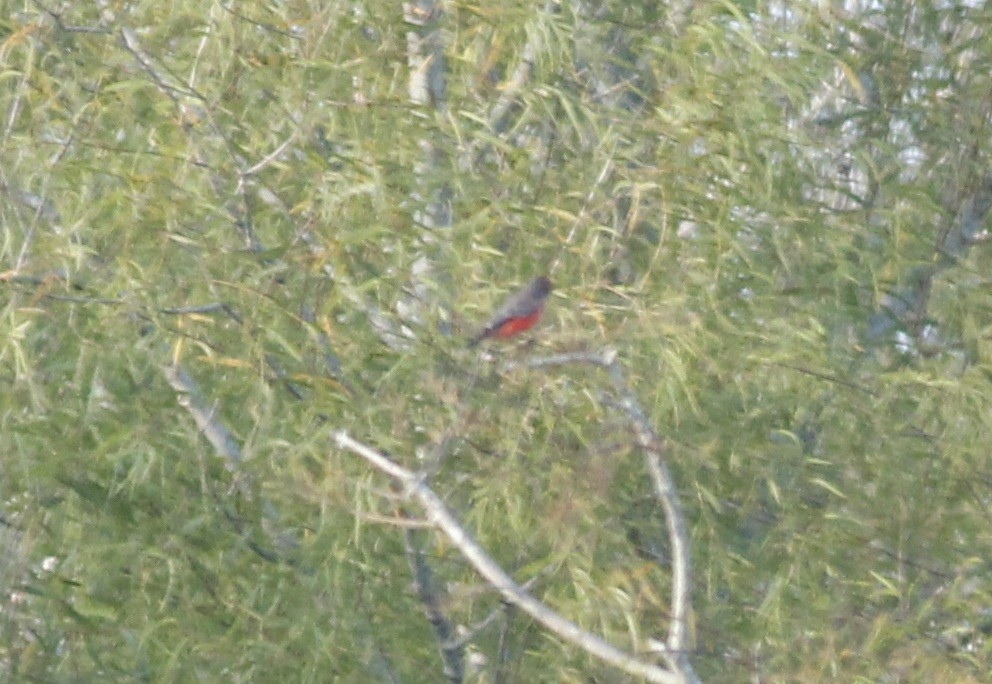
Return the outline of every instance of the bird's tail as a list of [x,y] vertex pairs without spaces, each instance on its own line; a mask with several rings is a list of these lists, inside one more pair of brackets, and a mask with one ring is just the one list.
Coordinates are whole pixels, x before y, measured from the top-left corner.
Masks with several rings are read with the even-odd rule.
[[473,348],[480,344],[481,342],[489,336],[491,332],[490,329],[486,328],[470,339],[467,344],[467,348]]

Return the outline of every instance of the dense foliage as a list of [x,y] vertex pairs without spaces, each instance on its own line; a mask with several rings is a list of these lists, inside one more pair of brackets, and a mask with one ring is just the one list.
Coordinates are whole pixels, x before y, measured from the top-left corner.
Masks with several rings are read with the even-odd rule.
[[[620,674],[509,609],[381,474],[331,443],[331,429],[344,429],[413,469],[435,467],[430,483],[495,559],[548,605],[631,652],[666,634],[671,573],[664,521],[608,381],[593,367],[506,365],[547,354],[613,348],[657,431],[664,436],[693,542],[693,664],[704,681],[985,681],[992,673],[992,516],[989,401],[992,391],[987,215],[992,202],[992,10],[984,3],[673,3],[447,3],[313,2],[257,3],[7,3],[0,22],[0,519],[0,679],[32,681],[442,681],[439,639],[412,584],[411,549],[421,549],[443,595],[446,618],[465,630],[495,618],[464,643],[470,681],[625,681]],[[544,323],[526,341],[469,352],[464,341],[509,290],[543,272],[557,283]]]

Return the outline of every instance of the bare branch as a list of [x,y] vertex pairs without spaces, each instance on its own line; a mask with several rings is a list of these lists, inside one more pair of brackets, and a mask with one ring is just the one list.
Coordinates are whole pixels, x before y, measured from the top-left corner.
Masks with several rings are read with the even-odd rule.
[[183,85],[180,80],[156,63],[155,59],[144,50],[134,30],[128,27],[121,29],[121,37],[125,48],[151,77],[159,89],[169,97],[178,103],[179,96],[191,98],[198,101],[205,99],[195,91]]
[[[509,128],[510,116],[519,103],[520,94],[527,83],[531,80],[540,49],[546,49],[544,42],[545,35],[543,31],[534,30],[529,33],[528,39],[521,53],[520,60],[509,79],[501,86],[499,98],[490,111],[489,120],[492,130],[498,133],[503,133]],[[549,2],[544,5],[535,21],[544,21],[542,14],[551,14],[554,10],[554,3]]]
[[252,166],[242,171],[243,176],[248,176],[256,174],[277,159],[296,139],[298,131],[294,130],[287,139],[261,160]]
[[179,395],[179,403],[192,417],[217,454],[225,458],[229,469],[233,469],[242,462],[242,452],[235,438],[223,423],[215,415],[214,409],[206,407],[195,381],[180,365],[168,364],[163,367],[163,372],[168,382]]
[[111,32],[110,29],[100,26],[88,26],[68,25],[63,22],[61,13],[56,12],[45,5],[38,0],[32,2],[53,19],[58,28],[69,33],[80,33],[107,34]]
[[610,349],[597,353],[571,353],[532,359],[507,366],[510,368],[524,366],[532,368],[542,368],[573,363],[588,363],[605,369],[619,399],[619,406],[630,417],[639,444],[645,452],[645,462],[657,496],[664,510],[672,556],[672,609],[665,655],[672,669],[681,674],[685,681],[699,681],[687,657],[689,638],[688,632],[691,607],[691,555],[684,514],[673,477],[663,458],[668,448],[656,432],[625,378],[615,350]]
[[455,628],[442,609],[443,602],[432,571],[415,539],[415,533],[411,530],[404,530],[404,544],[414,581],[414,586],[421,601],[428,619],[432,626],[439,641],[444,673],[448,680],[454,683],[464,682],[464,647],[454,639]]
[[629,674],[645,678],[649,682],[672,684],[684,681],[683,677],[641,659],[614,646],[598,636],[581,628],[530,595],[499,566],[460,524],[438,495],[421,481],[421,477],[368,446],[351,438],[344,430],[333,432],[334,439],[339,448],[355,453],[402,484],[408,495],[416,499],[425,510],[428,518],[455,544],[480,575],[499,591],[507,601],[518,607],[560,637]]
[[[464,646],[471,642],[494,622],[501,614],[505,613],[508,607],[506,604],[502,604],[494,609],[484,618],[473,625],[465,629],[464,633],[460,634],[457,640],[453,641],[452,645]],[[543,576],[547,574],[547,568],[521,585],[525,591],[529,591]]]

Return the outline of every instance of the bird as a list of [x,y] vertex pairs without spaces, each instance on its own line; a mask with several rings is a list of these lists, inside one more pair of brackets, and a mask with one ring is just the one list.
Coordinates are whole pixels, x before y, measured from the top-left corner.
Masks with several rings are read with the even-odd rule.
[[486,338],[508,338],[530,329],[539,321],[550,293],[553,289],[553,284],[549,278],[543,275],[536,278],[511,296],[498,308],[484,328],[468,342],[468,347],[474,347]]

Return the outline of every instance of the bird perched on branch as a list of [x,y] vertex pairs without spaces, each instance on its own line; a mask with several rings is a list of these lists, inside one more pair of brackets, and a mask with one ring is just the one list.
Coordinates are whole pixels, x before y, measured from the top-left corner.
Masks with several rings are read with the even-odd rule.
[[511,296],[498,308],[484,328],[468,342],[470,348],[489,338],[508,338],[530,329],[539,321],[550,293],[553,289],[553,284],[547,276],[541,276],[536,278],[523,288]]

